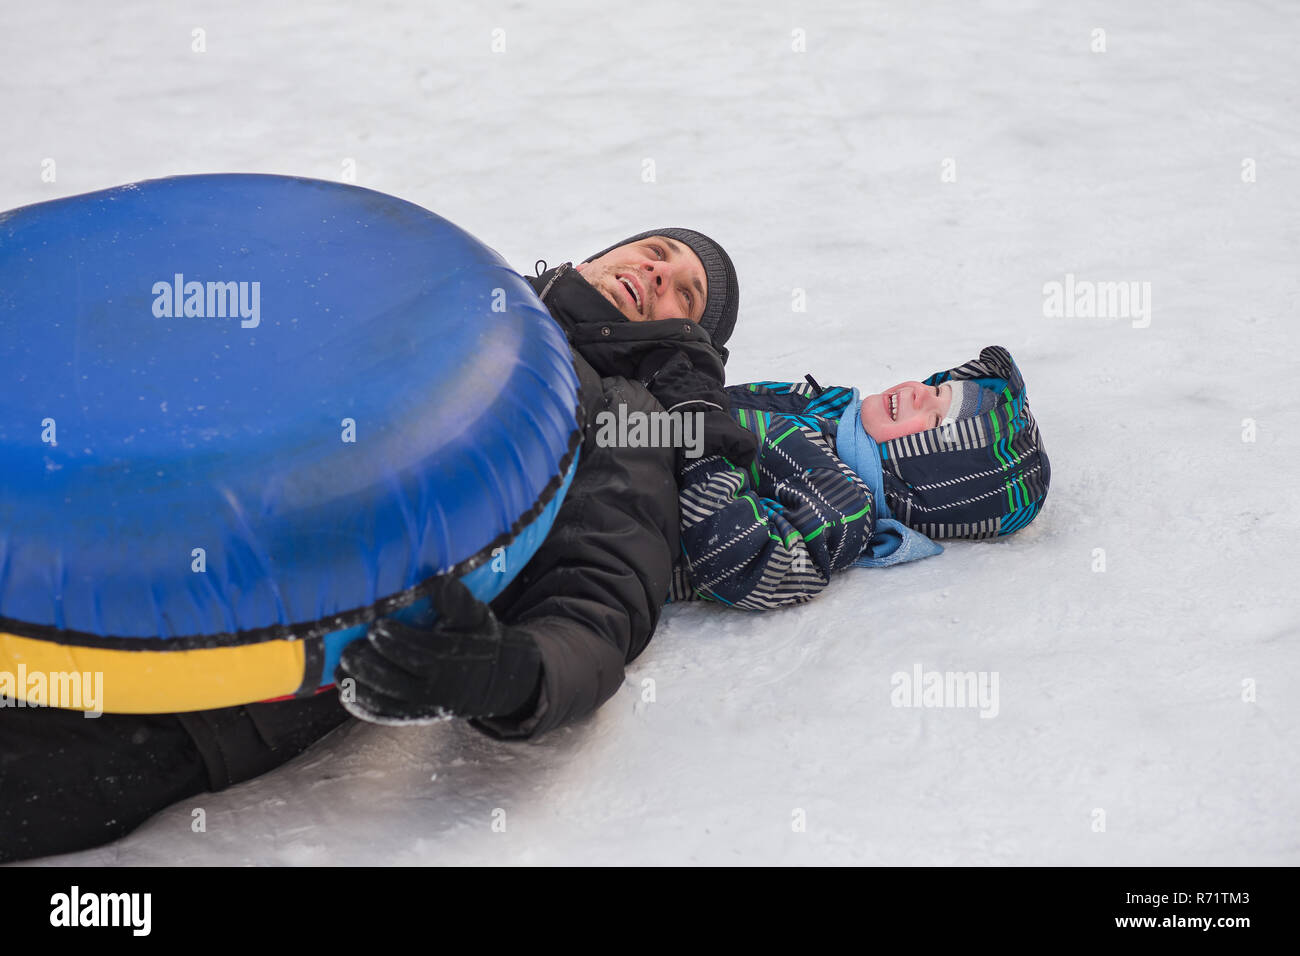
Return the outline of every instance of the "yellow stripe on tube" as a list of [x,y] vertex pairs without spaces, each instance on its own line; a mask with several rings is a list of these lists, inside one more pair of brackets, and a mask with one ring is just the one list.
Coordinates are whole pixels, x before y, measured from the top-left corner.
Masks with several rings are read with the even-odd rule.
[[305,657],[301,641],[270,641],[243,646],[164,652],[119,650],[59,644],[0,632],[0,691],[30,702],[44,694],[45,703],[70,709],[114,713],[163,713],[211,709],[249,703],[294,693],[303,681]]

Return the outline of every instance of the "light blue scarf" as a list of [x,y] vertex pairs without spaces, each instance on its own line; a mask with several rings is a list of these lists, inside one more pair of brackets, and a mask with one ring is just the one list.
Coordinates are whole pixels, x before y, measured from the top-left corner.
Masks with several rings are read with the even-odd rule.
[[872,490],[876,512],[875,531],[867,547],[853,565],[861,567],[883,567],[921,559],[942,553],[943,548],[931,539],[894,519],[885,500],[882,467],[877,444],[865,431],[860,419],[861,397],[855,387],[852,401],[839,421],[836,440],[836,453]]

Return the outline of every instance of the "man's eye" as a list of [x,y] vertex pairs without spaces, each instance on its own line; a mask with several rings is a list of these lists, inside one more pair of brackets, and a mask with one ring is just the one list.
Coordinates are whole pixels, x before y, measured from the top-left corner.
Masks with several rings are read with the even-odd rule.
[[654,245],[649,246],[661,259],[665,257],[663,250],[660,246]]

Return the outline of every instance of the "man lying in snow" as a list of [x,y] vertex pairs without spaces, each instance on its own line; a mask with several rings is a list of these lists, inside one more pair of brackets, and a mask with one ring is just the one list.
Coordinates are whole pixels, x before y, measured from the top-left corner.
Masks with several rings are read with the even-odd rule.
[[672,407],[702,413],[704,452],[743,465],[752,460],[757,440],[728,416],[722,384],[725,346],[738,314],[738,284],[729,257],[713,240],[691,230],[663,229],[633,237],[574,268],[569,262],[529,280],[568,338],[580,386],[580,415],[584,429],[575,477],[545,542],[489,609],[456,582],[431,589],[446,613],[432,632],[384,620],[349,648],[335,677],[346,681],[346,709],[333,688],[306,698],[171,715],[105,715],[89,721],[80,712],[50,708],[0,709],[0,862],[85,849],[119,838],[166,806],[200,792],[220,790],[280,766],[349,718],[348,711],[378,722],[423,722],[447,714],[470,719],[472,726],[497,738],[528,739],[589,713],[611,698],[623,681],[624,667],[648,645],[667,595],[674,557],[680,549],[677,482],[680,448],[609,446],[596,441],[595,417],[621,405],[650,415]]
[[682,553],[674,569],[672,600],[711,599],[741,608],[759,610],[806,602],[826,587],[832,574],[851,566],[879,567],[927,557],[943,550],[931,538],[987,538],[1010,534],[1026,526],[1040,512],[1049,486],[1050,465],[1028,403],[1023,377],[1006,348],[991,346],[963,365],[862,398],[857,389],[798,383],[763,382],[726,388],[734,417],[760,441],[759,456],[748,466],[717,457],[685,462],[681,475]]
[[489,609],[454,580],[437,581],[430,595],[442,614],[432,633],[388,618],[374,624],[365,639],[344,649],[337,677],[355,682],[340,696],[349,713],[376,723],[426,723],[452,714],[499,738],[529,738],[597,709],[622,685],[624,668],[649,642],[668,591],[674,557],[679,552],[675,473],[684,459],[683,448],[609,445],[597,439],[596,416],[619,405],[633,412],[669,409],[698,411],[703,418],[703,447],[729,460],[752,461],[758,441],[727,414],[722,365],[737,312],[738,288],[729,257],[713,240],[686,229],[664,229],[635,236],[571,269],[568,263],[530,280],[573,345],[583,395],[600,394],[601,402],[588,402],[587,430],[578,471],[545,544]]

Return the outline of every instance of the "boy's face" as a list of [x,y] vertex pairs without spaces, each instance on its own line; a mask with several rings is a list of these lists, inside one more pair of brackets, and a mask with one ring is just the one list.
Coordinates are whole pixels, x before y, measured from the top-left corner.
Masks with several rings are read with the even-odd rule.
[[937,386],[929,386],[917,381],[908,381],[892,387],[881,393],[864,396],[861,407],[861,421],[866,432],[878,443],[937,427],[948,413],[952,398],[952,390],[947,383]]

